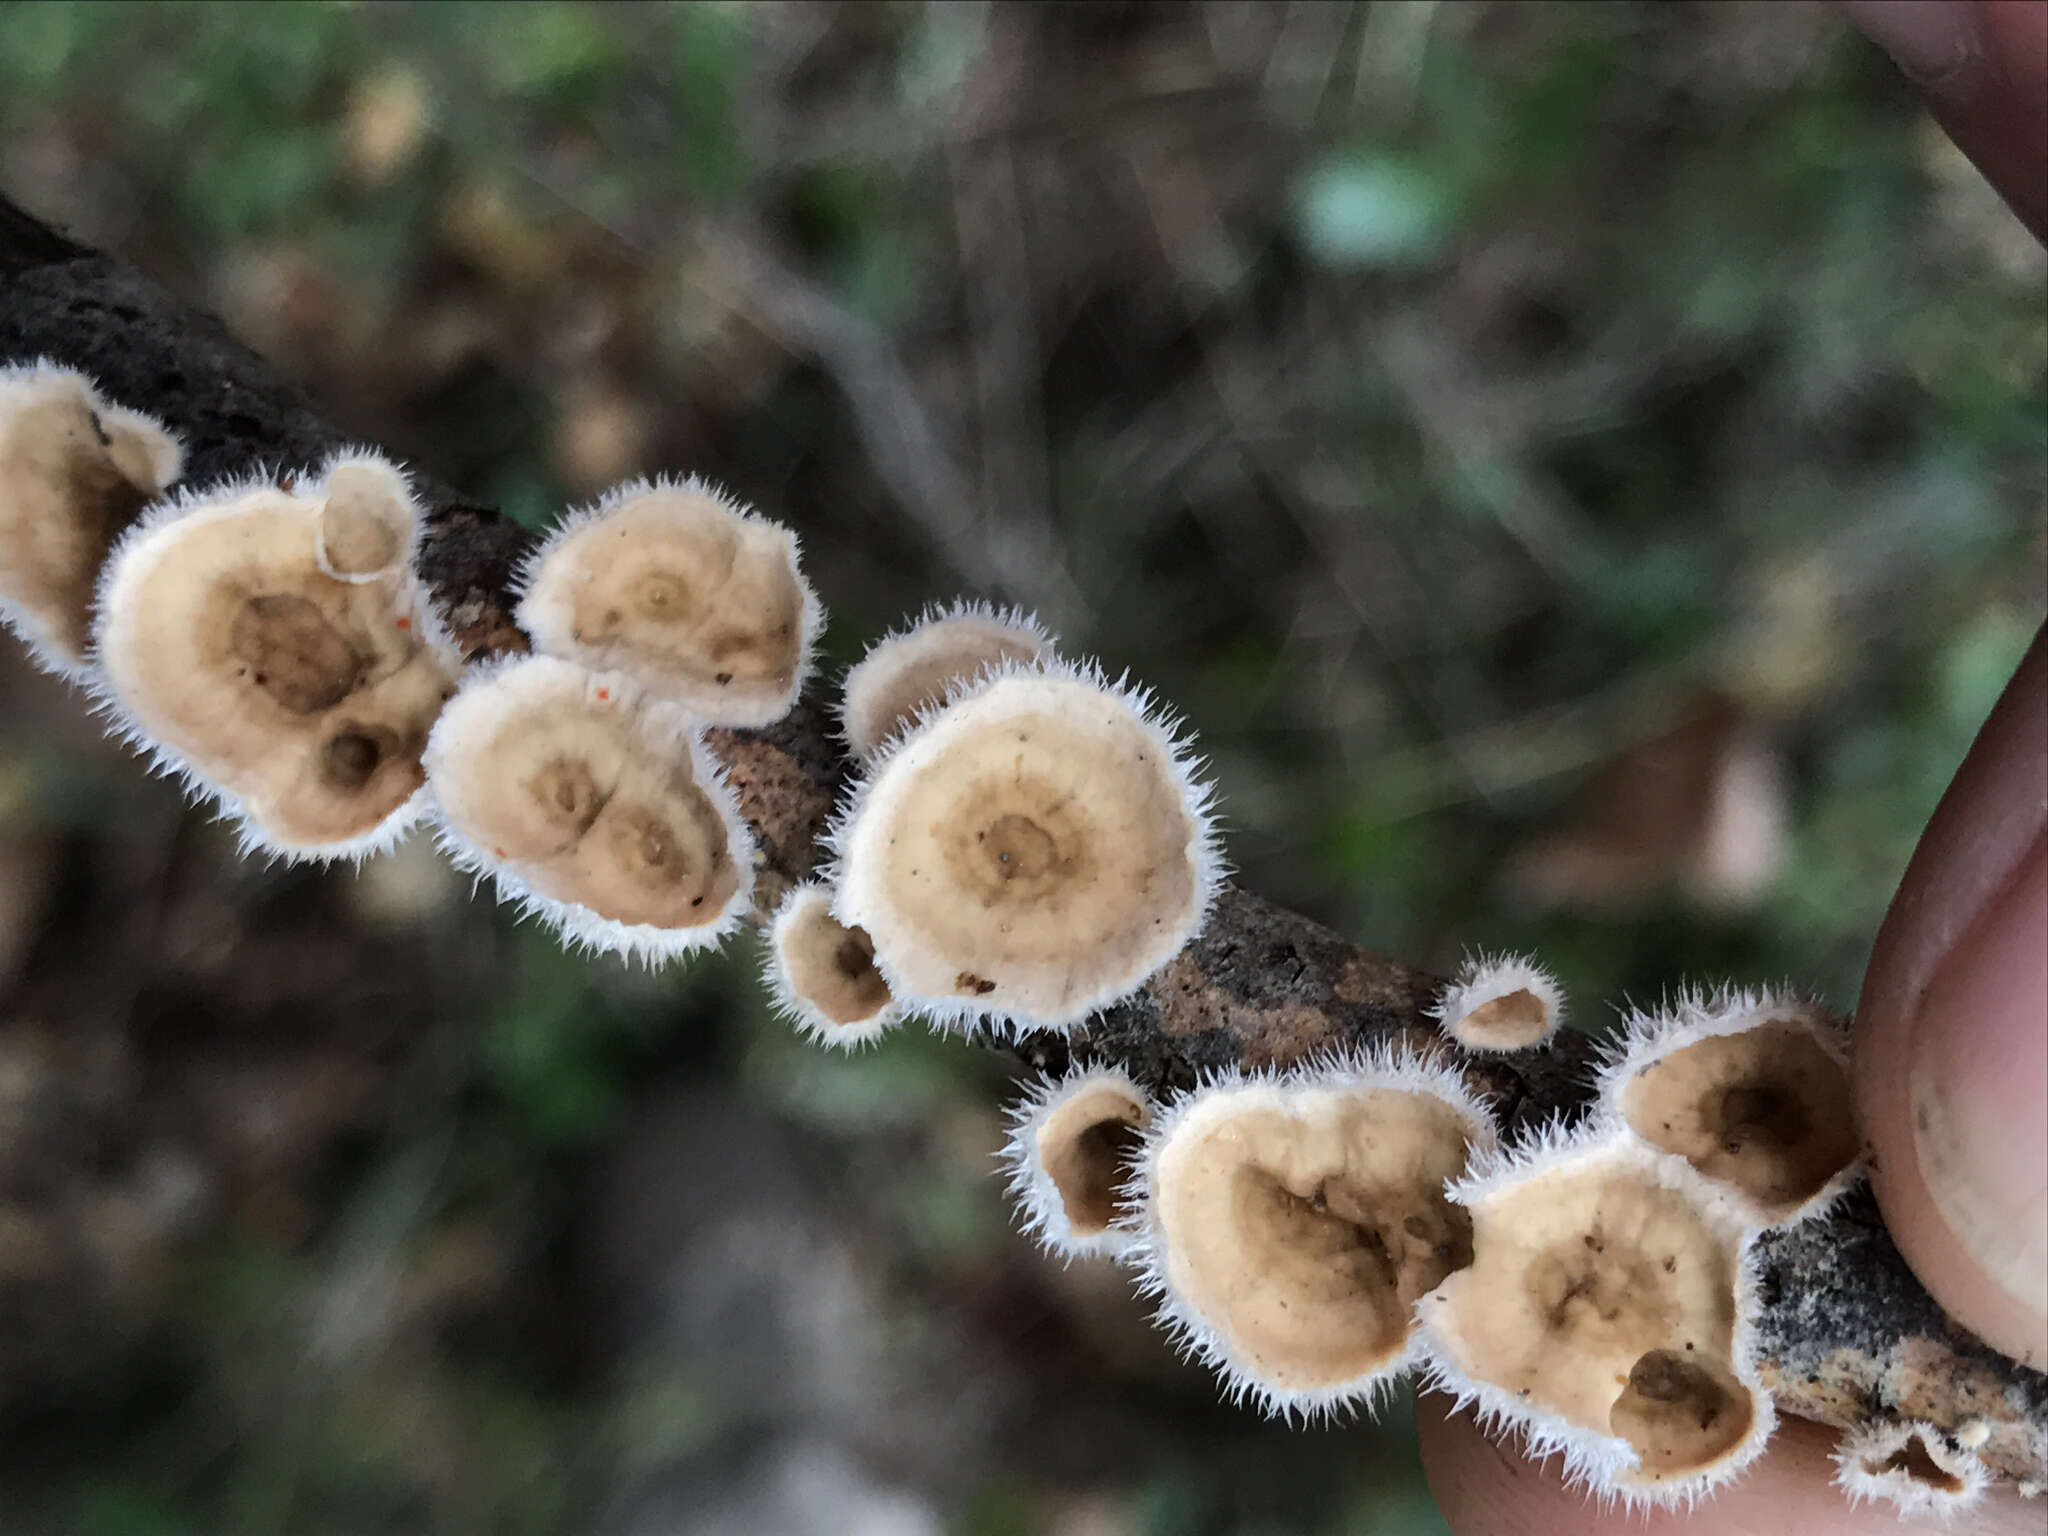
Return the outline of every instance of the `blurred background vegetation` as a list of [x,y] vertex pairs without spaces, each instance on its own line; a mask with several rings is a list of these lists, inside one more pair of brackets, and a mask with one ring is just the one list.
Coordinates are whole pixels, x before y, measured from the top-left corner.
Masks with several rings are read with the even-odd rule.
[[[344,422],[531,523],[630,474],[701,470],[800,528],[838,662],[928,597],[972,592],[1039,607],[1067,642],[1162,689],[1212,753],[1244,882],[1389,953],[1444,970],[1469,946],[1529,948],[1558,967],[1588,1030],[1686,976],[1798,980],[1848,1009],[1872,934],[1923,820],[2043,613],[2048,329],[2041,253],[1930,125],[1876,51],[1808,4],[1202,4],[0,5],[0,188],[221,314]],[[913,1030],[853,1061],[810,1053],[763,1009],[752,944],[659,976],[574,960],[489,907],[419,844],[349,874],[256,868],[7,650],[0,699],[0,1526],[92,1536],[413,1532],[1114,1536],[1439,1532],[1404,1421],[1293,1433],[1227,1409],[1154,1339],[1116,1273],[1046,1265],[1011,1234],[992,1168],[1005,1061]]]

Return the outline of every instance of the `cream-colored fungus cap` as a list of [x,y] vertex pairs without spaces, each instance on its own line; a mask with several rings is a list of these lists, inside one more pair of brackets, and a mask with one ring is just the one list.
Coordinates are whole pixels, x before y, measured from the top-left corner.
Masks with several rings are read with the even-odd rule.
[[1306,1066],[1278,1075],[1227,1075],[1179,1098],[1154,1121],[1141,1158],[1139,1240],[1132,1254],[1161,1319],[1185,1349],[1216,1368],[1233,1400],[1250,1399],[1270,1415],[1311,1419],[1371,1403],[1414,1358],[1414,1302],[1471,1260],[1470,1220],[1446,1195],[1446,1185],[1495,1143],[1491,1117],[1456,1072],[1416,1057],[1375,1052]]
[[321,570],[336,580],[351,583],[371,583],[414,561],[420,529],[420,509],[407,477],[380,454],[357,452],[339,456],[327,465],[317,541],[317,557]]
[[788,528],[751,512],[709,484],[694,477],[684,481],[637,481],[615,488],[590,509],[565,519],[522,566],[517,619],[539,650],[595,669],[623,671],[654,696],[679,703],[708,723],[746,727],[766,726],[789,712],[808,674],[824,611],[802,575],[797,540]]
[[828,833],[838,869],[834,916],[870,934],[878,963],[898,1000],[942,1023],[984,1020],[1018,1028],[1065,1029],[1135,990],[1200,930],[1222,875],[1207,786],[1195,780],[1187,750],[1141,692],[1064,662],[1049,660],[1033,668],[1008,664],[954,690],[947,705],[876,754]]
[[1446,1037],[1475,1052],[1502,1053],[1534,1048],[1548,1040],[1562,1023],[1566,1008],[1557,980],[1531,960],[1507,954],[1492,956],[1480,954],[1469,957],[1430,1009]]
[[154,418],[109,403],[86,376],[47,362],[0,368],[0,619],[21,636],[39,662],[61,675],[83,675],[89,664],[94,590],[110,547],[146,504],[158,498],[180,473],[183,448]]
[[122,539],[107,562],[99,590],[96,639],[105,703],[128,735],[194,788],[213,792],[240,819],[245,843],[289,859],[359,857],[395,841],[423,809],[421,751],[453,684],[458,662],[410,565],[400,562],[367,581],[340,581],[323,570],[319,548],[331,488],[373,473],[403,492],[403,478],[368,455],[350,454],[292,492],[263,480],[234,483],[157,506]]
[[900,1022],[901,1014],[874,962],[872,945],[864,931],[842,925],[830,915],[831,889],[814,881],[792,888],[778,909],[767,935],[765,975],[777,1010],[792,1021],[801,1032],[818,1042],[847,1049],[872,1043]]
[[1016,608],[997,609],[985,603],[962,601],[928,607],[914,622],[876,642],[846,676],[841,707],[842,734],[853,754],[865,755],[913,724],[923,712],[942,706],[952,688],[986,670],[1008,663],[1033,663],[1053,654],[1052,640],[1036,617]]
[[651,698],[621,673],[597,673],[558,658],[527,655],[471,671],[433,730],[424,756],[447,852],[463,867],[492,876],[500,892],[577,944],[652,960],[715,944],[739,925],[749,909],[754,879],[753,841],[699,725],[680,708]]
[[1724,1192],[1738,1214],[1754,1225],[1775,1227],[1806,1219],[1832,1206],[1862,1172],[1862,1146],[1854,1115],[1847,1032],[1814,1003],[1785,993],[1691,992],[1663,1011],[1632,1014],[1601,1064],[1600,1089],[1604,1110],[1650,1143],[1684,1158]]
[[1078,1068],[1059,1078],[1041,1078],[1009,1112],[1009,1136],[1000,1156],[1008,1172],[1008,1186],[1026,1232],[1050,1252],[1066,1258],[1122,1253],[1135,1240],[1135,1232],[1119,1221],[1125,1186],[1132,1184],[1144,1132],[1152,1117],[1151,1097],[1124,1072],[1110,1067]]
[[1575,1135],[1547,1132],[1526,1148],[1479,1163],[1450,1193],[1470,1215],[1473,1260],[1420,1302],[1416,1313],[1428,1332],[1422,1370],[1432,1384],[1477,1407],[1484,1427],[1519,1430],[1534,1459],[1562,1453],[1568,1477],[1629,1505],[1688,1504],[1736,1476],[1760,1452],[1774,1424],[1774,1408],[1751,1362],[1755,1288],[1747,1266],[1745,1231],[1686,1164],[1615,1131],[1599,1128]]
[[1923,1517],[1950,1518],[1977,1504],[1990,1484],[1989,1473],[1977,1455],[1955,1443],[1931,1425],[1917,1421],[1870,1420],[1843,1433],[1833,1457],[1836,1466],[1835,1483],[1855,1506],[1867,1501],[1891,1503],[1903,1518]]

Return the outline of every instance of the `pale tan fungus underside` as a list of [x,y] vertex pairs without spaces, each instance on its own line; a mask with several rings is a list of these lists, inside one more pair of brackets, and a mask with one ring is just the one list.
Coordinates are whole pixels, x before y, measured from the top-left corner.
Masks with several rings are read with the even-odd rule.
[[831,917],[829,897],[822,890],[807,895],[791,921],[777,932],[784,970],[792,990],[827,1019],[841,1026],[867,1023],[890,1006],[892,999],[886,983],[873,963],[873,944],[861,928],[843,926]]
[[636,495],[562,536],[543,558],[520,612],[541,648],[600,670],[620,669],[660,696],[678,701],[708,721],[739,725],[766,724],[786,711],[803,660],[805,596],[786,529],[741,515],[699,492],[665,488]]
[[236,795],[259,826],[286,846],[317,847],[369,834],[424,782],[419,754],[453,684],[449,664],[421,640],[421,607],[403,570],[367,583],[346,583],[323,574],[316,561],[319,505],[265,487],[153,529],[110,590],[101,654],[110,680],[142,729],[187,759],[205,778]]
[[1463,1043],[1482,1049],[1507,1050],[1525,1047],[1543,1039],[1549,1028],[1549,1010],[1535,992],[1521,988],[1477,1006],[1452,1025],[1452,1034]]
[[1086,1088],[1050,1108],[1035,1134],[1037,1157],[1059,1196],[1070,1229],[1076,1236],[1095,1236],[1107,1231],[1117,1217],[1119,1193],[1130,1175],[1149,1116],[1148,1106],[1130,1093],[1106,1083]]
[[1707,1037],[1648,1064],[1623,1086],[1621,1106],[1630,1126],[1646,1140],[1685,1159],[1710,1178],[1741,1188],[1767,1219],[1784,1219],[1813,1197],[1860,1154],[1848,1071],[1800,1025],[1782,1019],[1737,1034]]
[[4,573],[5,596],[33,621],[52,648],[73,663],[82,664],[89,658],[94,588],[113,539],[161,489],[142,429],[119,421],[104,422],[94,413],[83,382],[72,380],[73,388],[54,391],[39,383],[36,391],[47,396],[9,415],[0,438],[0,573]]
[[932,621],[881,644],[848,675],[843,714],[845,731],[851,750],[858,754],[871,751],[913,721],[921,709],[943,702],[950,686],[1006,662],[1031,662],[1040,658],[1046,645],[1036,633],[978,615]]
[[1732,1370],[1740,1257],[1735,1239],[1706,1222],[1687,1197],[1622,1164],[1606,1160],[1542,1173],[1483,1197],[1472,1208],[1473,1264],[1448,1279],[1432,1309],[1433,1329],[1459,1371],[1596,1434],[1625,1438],[1643,1459],[1639,1482],[1704,1471],[1741,1446],[1755,1420],[1755,1402]]
[[873,895],[863,917],[880,951],[913,997],[984,999],[991,1007],[1065,1018],[1082,999],[1137,984],[1176,950],[1193,921],[1198,894],[1192,851],[1197,832],[1167,757],[1122,702],[1083,683],[1034,677],[959,703],[883,769],[856,834],[845,877]]
[[1286,1109],[1260,1096],[1234,1107],[1223,1095],[1182,1123],[1157,1155],[1153,1180],[1156,1215],[1168,1246],[1167,1273],[1186,1305],[1210,1325],[1257,1380],[1284,1391],[1313,1392],[1353,1382],[1398,1360],[1409,1343],[1413,1302],[1471,1259],[1470,1232],[1465,1213],[1445,1198],[1445,1183],[1464,1172],[1469,1125],[1460,1113],[1432,1095],[1391,1089],[1308,1090],[1290,1094]]
[[638,712],[573,668],[544,677],[525,665],[511,667],[459,701],[461,730],[445,733],[434,764],[436,792],[450,821],[474,846],[512,869],[537,895],[577,905],[617,923],[681,930],[720,922],[740,880],[724,820],[696,779],[688,752],[643,732]]

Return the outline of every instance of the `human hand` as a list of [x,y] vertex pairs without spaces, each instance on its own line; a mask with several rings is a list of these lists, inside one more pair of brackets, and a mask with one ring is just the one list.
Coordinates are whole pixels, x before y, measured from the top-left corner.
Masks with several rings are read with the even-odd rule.
[[[1929,824],[1879,934],[1858,1008],[1857,1091],[1876,1193],[1899,1249],[1937,1302],[1991,1345],[2036,1368],[2048,1367],[2048,628],[2037,637]],[[1686,1536],[1884,1536],[1925,1527],[1882,1505],[1853,1509],[1831,1484],[1836,1430],[1789,1419],[1747,1477],[1695,1514],[1667,1510],[1647,1517],[1599,1509],[1557,1473],[1487,1440],[1439,1394],[1418,1401],[1425,1464],[1432,1488],[1456,1536],[1601,1536],[1685,1531]],[[1840,0],[1842,10],[1896,58],[1941,123],[2038,237],[2048,238],[2048,2],[2024,0]],[[2003,1487],[1970,1515],[1972,1536],[2042,1536],[2048,1510]]]

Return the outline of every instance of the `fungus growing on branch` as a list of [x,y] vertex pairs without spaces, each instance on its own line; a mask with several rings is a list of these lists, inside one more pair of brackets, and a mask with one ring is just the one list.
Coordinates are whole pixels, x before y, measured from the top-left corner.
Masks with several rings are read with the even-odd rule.
[[1130,1246],[1136,1234],[1118,1222],[1125,1187],[1133,1180],[1144,1131],[1152,1119],[1151,1098],[1124,1073],[1116,1068],[1096,1067],[1038,1081],[1009,1112],[1009,1136],[1001,1155],[1024,1230],[1050,1252],[1066,1257],[1118,1254]]
[[649,697],[620,673],[596,673],[558,658],[528,655],[472,671],[435,726],[424,756],[447,851],[463,867],[492,876],[500,892],[571,939],[592,948],[655,959],[715,944],[740,924],[752,898],[753,841],[699,726],[681,709]]
[[370,454],[349,454],[332,461],[327,470],[317,538],[317,557],[321,570],[336,580],[352,583],[370,583],[413,559],[419,528],[418,509],[405,477],[383,458]]
[[1563,1454],[1567,1476],[1632,1505],[1688,1503],[1732,1478],[1759,1453],[1774,1423],[1774,1410],[1749,1357],[1754,1294],[1745,1262],[1745,1231],[1685,1164],[1621,1134],[1550,1135],[1509,1156],[1490,1159],[1452,1187],[1451,1197],[1470,1214],[1472,1260],[1419,1303],[1418,1315],[1428,1334],[1423,1368],[1431,1382],[1478,1409],[1482,1425],[1519,1429],[1533,1458]]
[[1833,1457],[1836,1468],[1834,1482],[1855,1506],[1867,1501],[1891,1503],[1903,1517],[1931,1516],[1945,1520],[1976,1504],[1989,1485],[1989,1475],[1980,1458],[1925,1422],[1871,1420],[1843,1433]]
[[350,454],[334,460],[319,478],[291,492],[264,480],[234,483],[158,505],[121,540],[106,563],[99,590],[95,645],[106,703],[129,737],[240,817],[246,843],[294,860],[360,856],[394,841],[421,809],[421,750],[453,684],[456,662],[425,593],[404,559],[347,580],[330,575],[321,555],[330,499],[352,504],[372,494],[386,517],[417,520],[403,477],[372,455]]
[[1135,990],[1200,930],[1222,875],[1207,785],[1197,781],[1185,746],[1134,688],[1106,683],[1099,672],[1051,660],[1034,668],[1007,665],[951,692],[948,704],[876,754],[828,833],[838,869],[834,916],[869,933],[880,967],[898,1001],[941,1022],[983,1020],[1018,1028],[1065,1029]]
[[861,929],[844,927],[830,915],[831,888],[815,881],[795,887],[782,902],[768,931],[765,974],[777,1009],[804,1034],[824,1044],[848,1049],[873,1042],[900,1021],[900,1012],[874,962],[872,943]]
[[810,670],[812,648],[824,611],[801,573],[797,540],[788,528],[751,512],[694,476],[687,481],[638,481],[616,488],[589,510],[566,518],[521,567],[518,618],[539,650],[600,670],[622,671],[654,697],[679,703],[706,722],[752,728],[778,721],[791,708]]
[[180,473],[183,452],[176,439],[151,417],[110,404],[85,376],[52,364],[0,367],[0,618],[21,637],[41,664],[60,674],[81,676],[89,666],[94,590],[110,546],[146,505],[161,495]]
[[1849,1187],[1860,1170],[1861,1144],[1854,1116],[1846,1032],[1811,1002],[1777,993],[1693,993],[1663,1012],[1634,1014],[1602,1063],[1600,1085],[1603,1107],[1645,1140],[1684,1159],[1724,1192],[1739,1216],[1756,1226],[1780,1226],[1821,1212]]
[[1262,1077],[1229,1075],[1181,1097],[1154,1120],[1141,1163],[1142,1222],[1135,1257],[1161,1318],[1183,1346],[1217,1370],[1234,1400],[1249,1398],[1270,1415],[1312,1418],[1370,1403],[1411,1360],[1416,1342],[1415,1301],[1472,1260],[1470,1221],[1445,1195],[1472,1155],[1492,1149],[1491,1117],[1454,1071],[1410,1057],[1371,1054]]
[[1506,954],[1495,957],[1479,954],[1468,958],[1431,1009],[1445,1035],[1472,1052],[1502,1053],[1532,1048],[1548,1040],[1564,1020],[1565,1007],[1560,988],[1551,974],[1530,960]]
[[1015,608],[997,609],[983,603],[957,602],[946,606],[932,605],[906,628],[876,642],[846,676],[841,709],[842,734],[851,752],[863,756],[915,722],[921,713],[944,704],[950,690],[984,671],[1010,663],[1034,663],[1052,655],[1052,640],[1035,617]]

